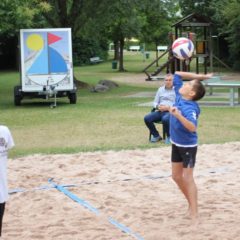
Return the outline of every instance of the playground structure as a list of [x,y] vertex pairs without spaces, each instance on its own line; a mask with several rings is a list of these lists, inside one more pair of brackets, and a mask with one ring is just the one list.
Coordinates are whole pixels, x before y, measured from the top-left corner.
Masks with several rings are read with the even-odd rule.
[[[201,16],[197,14],[193,13],[183,18],[172,26],[174,29],[174,33],[169,33],[169,44],[167,50],[164,52],[143,70],[147,76],[146,80],[150,80],[159,79],[158,74],[162,72],[165,68],[167,73],[173,73],[176,71],[191,71],[191,63],[196,59],[196,73],[199,73],[200,69],[200,64],[203,64],[204,73],[206,74],[208,71],[208,67],[210,70],[210,72],[213,72],[213,58],[214,58],[223,65],[228,68],[230,68],[213,54],[212,37],[212,24],[208,18]],[[173,56],[171,49],[172,44],[178,37],[185,37],[191,39],[194,44],[195,48],[194,54],[191,58],[187,60],[181,61]],[[154,64],[158,65],[159,60],[161,60],[166,55],[168,56],[167,61],[156,69],[153,73],[149,73],[148,71]]]
[[77,96],[76,93],[77,89],[74,83],[73,76],[72,51],[71,36],[71,29],[67,28],[57,29],[21,29],[20,32],[21,56],[21,80],[20,85],[14,87],[14,102],[16,106],[21,105],[22,98],[42,98],[47,99],[54,98],[54,102],[50,107],[56,107],[56,103],[57,97],[68,97],[71,104],[75,104],[77,100]]

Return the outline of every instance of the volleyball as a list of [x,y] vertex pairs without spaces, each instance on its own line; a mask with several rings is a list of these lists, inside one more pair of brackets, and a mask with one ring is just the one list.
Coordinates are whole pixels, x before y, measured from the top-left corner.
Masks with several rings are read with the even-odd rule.
[[190,39],[182,37],[175,40],[172,45],[172,50],[174,57],[175,57],[181,60],[185,60],[191,57],[193,53],[194,49],[194,47],[193,43]]

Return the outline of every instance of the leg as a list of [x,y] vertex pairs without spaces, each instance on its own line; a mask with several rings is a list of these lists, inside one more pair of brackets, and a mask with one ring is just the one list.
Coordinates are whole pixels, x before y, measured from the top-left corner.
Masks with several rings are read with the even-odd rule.
[[183,177],[183,166],[182,162],[173,162],[172,165],[172,177],[173,179],[176,183],[181,191],[184,195],[187,201],[190,206],[190,202],[188,196],[187,191]]
[[193,168],[183,168],[183,183],[185,187],[185,189],[189,204],[190,216],[192,219],[196,219],[198,215],[198,211],[197,196],[197,189],[193,176]]
[[152,112],[148,114],[144,117],[144,121],[149,130],[152,136],[156,137],[160,136],[158,131],[157,130],[154,124],[154,122],[162,121],[161,120],[161,112],[157,111],[156,112]]
[[170,135],[169,132],[169,128],[170,114],[169,112],[163,112],[162,115],[162,120],[161,120],[163,124],[164,130],[166,133],[167,137],[171,136]]
[[195,164],[197,149],[197,147],[187,147],[189,148],[174,146],[176,145],[172,144],[172,177],[174,181],[175,181],[187,200],[189,205],[189,209],[190,217],[195,220],[197,217],[198,212],[197,199],[197,189],[193,176],[193,171]]
[[5,208],[5,203],[0,203],[0,235],[1,237],[2,227],[2,222]]

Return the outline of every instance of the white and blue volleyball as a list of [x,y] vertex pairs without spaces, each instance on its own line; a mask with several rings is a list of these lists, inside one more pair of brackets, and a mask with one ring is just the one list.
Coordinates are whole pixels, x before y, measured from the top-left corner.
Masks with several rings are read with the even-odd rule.
[[194,46],[193,42],[190,39],[182,37],[175,40],[172,45],[172,50],[174,57],[175,57],[181,60],[185,60],[191,58],[193,54],[194,50]]

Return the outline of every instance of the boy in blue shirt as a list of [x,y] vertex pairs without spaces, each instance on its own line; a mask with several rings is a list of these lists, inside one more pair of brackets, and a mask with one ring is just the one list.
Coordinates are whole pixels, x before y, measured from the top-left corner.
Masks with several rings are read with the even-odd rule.
[[[189,212],[191,219],[195,221],[198,215],[197,194],[197,188],[193,176],[193,171],[195,164],[198,142],[197,131],[197,123],[200,112],[200,109],[197,101],[205,95],[205,89],[200,80],[211,78],[213,74],[198,74],[187,72],[175,72],[174,77],[173,84],[176,95],[176,102],[170,109],[170,134],[172,146],[172,153],[171,157],[172,165],[172,179],[175,181],[187,200],[189,205]],[[191,80],[183,84],[182,79]]]

